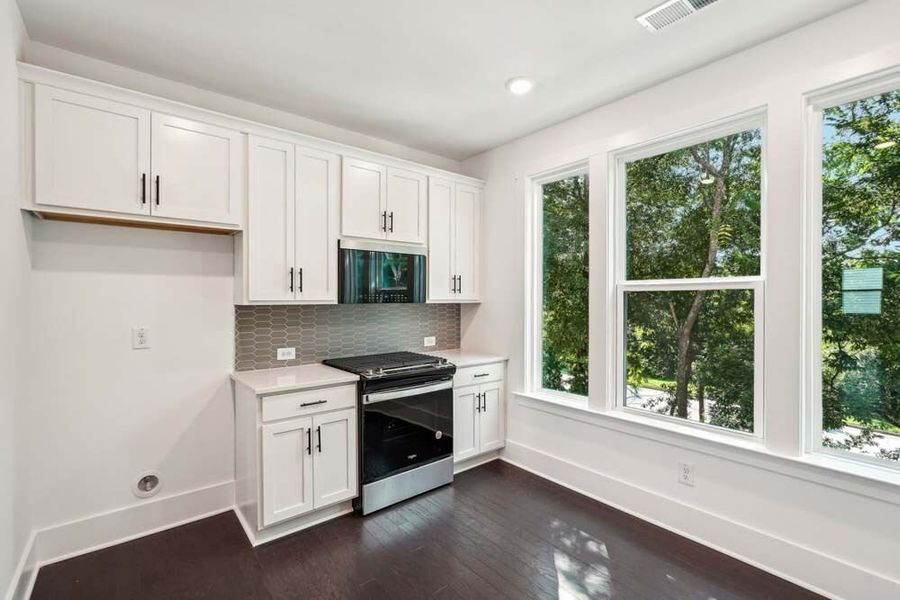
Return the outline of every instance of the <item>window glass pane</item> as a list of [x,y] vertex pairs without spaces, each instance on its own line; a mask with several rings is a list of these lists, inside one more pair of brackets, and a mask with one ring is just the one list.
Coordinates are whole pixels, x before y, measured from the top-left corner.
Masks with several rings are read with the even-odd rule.
[[741,431],[752,432],[754,417],[754,291],[738,290],[633,292],[626,293],[626,406]]
[[827,109],[824,116],[822,267],[822,387],[823,441],[824,445],[887,460],[900,461],[900,145],[900,90]]
[[580,175],[543,185],[543,283],[542,384],[545,389],[567,392],[586,396],[588,389],[588,205],[588,179],[586,175]]
[[628,280],[696,278],[718,276],[751,276],[760,274],[761,136],[760,130],[751,130],[682,149],[628,163],[626,167],[626,229],[627,241],[626,272]]

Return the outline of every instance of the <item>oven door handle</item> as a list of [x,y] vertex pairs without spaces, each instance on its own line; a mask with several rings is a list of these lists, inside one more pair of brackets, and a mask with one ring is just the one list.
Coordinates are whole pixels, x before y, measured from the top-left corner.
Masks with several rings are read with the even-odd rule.
[[448,380],[435,384],[431,384],[408,387],[395,390],[374,393],[364,396],[364,404],[370,404],[384,401],[404,398],[424,394],[450,389],[452,389],[453,385],[452,380]]

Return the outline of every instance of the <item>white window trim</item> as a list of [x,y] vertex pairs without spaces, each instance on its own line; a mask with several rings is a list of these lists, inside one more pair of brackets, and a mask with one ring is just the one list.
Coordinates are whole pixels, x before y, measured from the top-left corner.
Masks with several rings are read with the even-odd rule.
[[824,111],[828,108],[887,92],[900,89],[900,67],[886,70],[854,79],[809,93],[804,96],[806,106],[805,123],[806,133],[804,227],[806,252],[804,302],[806,313],[804,320],[804,408],[803,412],[804,432],[803,448],[808,455],[833,458],[852,463],[872,466],[892,472],[900,472],[900,465],[884,460],[824,446],[822,442],[822,384],[821,352],[822,334],[821,272],[822,177]]
[[[589,175],[589,161],[583,160],[568,165],[539,173],[526,178],[529,201],[526,219],[527,235],[526,257],[529,262],[526,269],[526,328],[525,337],[526,387],[527,391],[544,397],[556,399],[565,404],[586,407],[588,403],[588,396],[582,396],[561,391],[545,389],[542,385],[543,358],[542,354],[543,336],[543,185],[578,175]],[[591,210],[589,186],[588,191],[589,212]]]
[[[765,284],[767,267],[766,228],[767,194],[766,170],[767,160],[767,133],[766,110],[762,107],[702,126],[651,141],[610,152],[609,167],[609,196],[612,200],[614,214],[610,221],[608,235],[614,240],[612,260],[615,277],[608,295],[608,312],[616,316],[607,343],[615,368],[609,377],[607,394],[614,402],[614,410],[631,418],[640,419],[688,431],[695,430],[700,434],[711,432],[736,440],[752,440],[761,445],[765,439],[764,356]],[[751,129],[760,129],[761,135],[760,275],[748,277],[627,281],[625,276],[626,230],[626,164],[638,160],[694,145]],[[752,433],[734,430],[626,406],[624,397],[625,385],[625,329],[624,296],[628,291],[676,291],[698,289],[716,290],[727,289],[748,289],[754,291],[754,429]]]

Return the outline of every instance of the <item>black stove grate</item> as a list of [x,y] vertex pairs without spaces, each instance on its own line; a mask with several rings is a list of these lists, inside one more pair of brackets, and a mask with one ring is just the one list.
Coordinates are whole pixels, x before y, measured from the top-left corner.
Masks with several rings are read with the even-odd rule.
[[340,358],[324,360],[324,364],[347,371],[360,374],[370,371],[386,370],[409,367],[436,365],[446,361],[438,357],[412,352],[393,352],[389,353]]

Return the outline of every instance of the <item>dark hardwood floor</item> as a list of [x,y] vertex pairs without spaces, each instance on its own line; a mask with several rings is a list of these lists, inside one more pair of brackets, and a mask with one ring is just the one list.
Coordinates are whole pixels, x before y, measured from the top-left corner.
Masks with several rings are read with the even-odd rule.
[[231,512],[42,568],[38,577],[32,599],[203,598],[219,599],[326,598],[505,598],[698,599],[805,599],[819,596],[752,567],[504,463],[496,461],[457,476],[455,483],[364,518],[350,515],[257,548],[252,548]]

